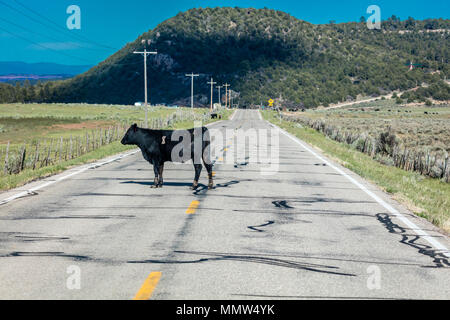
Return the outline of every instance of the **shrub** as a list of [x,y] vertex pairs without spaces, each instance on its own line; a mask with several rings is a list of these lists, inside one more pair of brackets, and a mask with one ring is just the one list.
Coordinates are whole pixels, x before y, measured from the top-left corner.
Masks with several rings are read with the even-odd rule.
[[383,132],[380,133],[378,141],[379,143],[379,148],[380,152],[386,154],[391,155],[394,149],[398,144],[398,140],[395,134],[390,127],[387,131]]

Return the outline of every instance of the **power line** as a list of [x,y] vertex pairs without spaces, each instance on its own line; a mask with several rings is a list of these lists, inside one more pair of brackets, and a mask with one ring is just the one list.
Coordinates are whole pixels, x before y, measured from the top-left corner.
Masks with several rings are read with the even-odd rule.
[[[112,49],[117,50],[117,48],[115,48],[103,45],[90,40],[75,34],[71,33],[66,29],[60,26],[53,22],[52,23],[57,25],[58,28],[53,27],[48,25],[44,23],[40,20],[31,16],[16,8],[0,0],[0,4],[16,12],[39,24],[44,26],[45,27],[56,31],[64,34],[64,36],[75,38],[79,41],[86,42],[93,44],[97,46],[102,47],[108,49]],[[46,20],[50,21],[52,21],[47,18],[46,17],[16,1],[17,3],[33,13],[38,16]]]
[[[30,42],[44,49],[46,49],[51,50],[63,55],[74,58],[84,61],[88,62],[88,60],[79,57],[64,53],[60,51],[51,48],[39,43],[33,41],[0,27],[0,29],[12,35],[25,41]],[[2,20],[26,31],[40,36],[43,37],[48,37],[48,38],[56,41],[60,41],[59,39],[51,37],[52,36],[46,36],[40,33],[31,30],[14,23],[5,19],[0,17],[0,20]],[[117,66],[134,65],[139,64],[142,62],[140,61],[134,61],[136,62],[114,63],[108,63],[108,66]],[[86,49],[95,50],[95,49],[90,48],[86,48]],[[78,45],[75,42],[74,45]]]
[[[3,18],[0,17],[0,20],[2,20],[9,24],[26,31],[33,34],[59,42],[62,42],[61,39],[55,38],[51,36],[42,34],[24,27],[20,25]],[[73,42],[74,45],[80,48],[86,49],[88,50],[99,51],[99,49],[96,49],[87,47],[83,47],[81,46],[77,43]]]
[[[36,11],[26,6],[20,2],[16,0],[14,0],[17,4],[29,11],[33,13],[43,19],[49,22],[54,25],[58,28],[67,33],[69,31],[63,27],[62,28],[59,24],[48,18]],[[74,34],[69,34],[72,36],[82,40],[83,41],[108,49],[118,50],[116,48],[106,45],[101,44],[93,41],[83,36]]]
[[90,65],[91,63],[91,61],[86,60],[86,59],[71,55],[64,52],[59,51],[43,45],[39,43],[35,42],[24,37],[16,34],[5,29],[1,27],[0,26],[0,30],[1,30],[15,37],[19,38],[23,40],[31,43],[44,49],[53,51],[62,55],[64,55],[68,57],[77,59],[82,61],[89,62]]

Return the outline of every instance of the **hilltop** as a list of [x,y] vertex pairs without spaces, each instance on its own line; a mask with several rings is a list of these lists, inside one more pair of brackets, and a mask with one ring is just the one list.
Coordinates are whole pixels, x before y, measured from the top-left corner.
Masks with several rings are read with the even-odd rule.
[[[209,87],[207,82],[211,76],[220,83],[229,82],[234,91],[236,101],[243,105],[264,103],[269,98],[277,98],[285,105],[297,105],[311,107],[355,99],[357,95],[382,95],[398,89],[405,90],[424,83],[435,83],[449,74],[449,40],[450,20],[432,19],[421,21],[410,19],[402,21],[394,16],[383,22],[381,30],[369,30],[365,23],[350,23],[315,25],[298,19],[286,13],[269,9],[221,8],[201,8],[182,12],[145,33],[99,64],[86,72],[71,79],[50,83],[47,88],[40,87],[40,98],[46,101],[130,104],[143,99],[143,66],[142,57],[131,52],[144,49],[141,40],[149,38],[152,42],[150,48],[158,51],[158,55],[149,57],[148,71],[151,103],[175,103],[185,100],[190,94],[190,79],[184,75],[193,71],[201,76],[195,80],[196,100],[205,104],[209,101]],[[407,65],[411,61],[420,66],[409,72]]]

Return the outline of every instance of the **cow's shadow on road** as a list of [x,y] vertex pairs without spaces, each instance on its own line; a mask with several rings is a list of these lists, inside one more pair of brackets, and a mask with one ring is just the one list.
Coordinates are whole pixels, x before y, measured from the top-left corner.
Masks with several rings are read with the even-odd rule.
[[[188,187],[192,186],[192,183],[184,182],[164,182],[163,187],[167,186],[184,187]],[[131,181],[125,181],[120,183],[123,184],[135,184],[147,186],[153,186],[155,182],[151,181],[137,181],[129,180]]]
[[[163,189],[166,187],[172,186],[177,187],[188,187],[192,186],[192,183],[184,182],[164,182]],[[122,184],[135,184],[147,186],[153,186],[155,182],[151,181],[137,181],[132,180],[128,181],[119,182]],[[236,180],[232,180],[227,182],[215,184],[212,190],[216,189],[221,188],[226,188],[232,185],[239,183],[240,182]],[[200,183],[199,182],[197,189],[193,190],[193,194],[198,195],[200,195],[207,192],[208,190],[208,186],[204,184]]]

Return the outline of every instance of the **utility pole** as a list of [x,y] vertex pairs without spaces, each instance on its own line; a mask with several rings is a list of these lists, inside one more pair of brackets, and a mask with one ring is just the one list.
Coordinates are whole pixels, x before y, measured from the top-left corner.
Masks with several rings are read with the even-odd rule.
[[185,75],[191,77],[191,109],[193,109],[194,102],[192,101],[194,101],[193,96],[193,85],[194,81],[193,83],[194,77],[200,76],[197,74],[190,73],[192,74],[187,74]]
[[148,127],[148,105],[147,82],[147,56],[151,54],[157,55],[156,54],[158,53],[155,51],[147,51],[146,48],[146,44],[147,42],[150,46],[151,40],[141,40],[144,45],[144,50],[143,52],[135,51],[132,53],[137,54],[143,54],[144,58],[144,82],[145,102],[145,126]]
[[214,111],[213,110],[213,92],[214,84],[216,84],[216,82],[213,82],[213,78],[211,76],[211,81],[207,83],[211,85],[211,97],[210,112]]
[[227,83],[223,85],[225,87],[226,93],[226,102],[225,106],[227,109],[228,103],[228,89],[227,89],[230,85]]
[[221,88],[224,86],[216,86],[217,90],[218,88],[218,93],[219,105],[221,105]]

